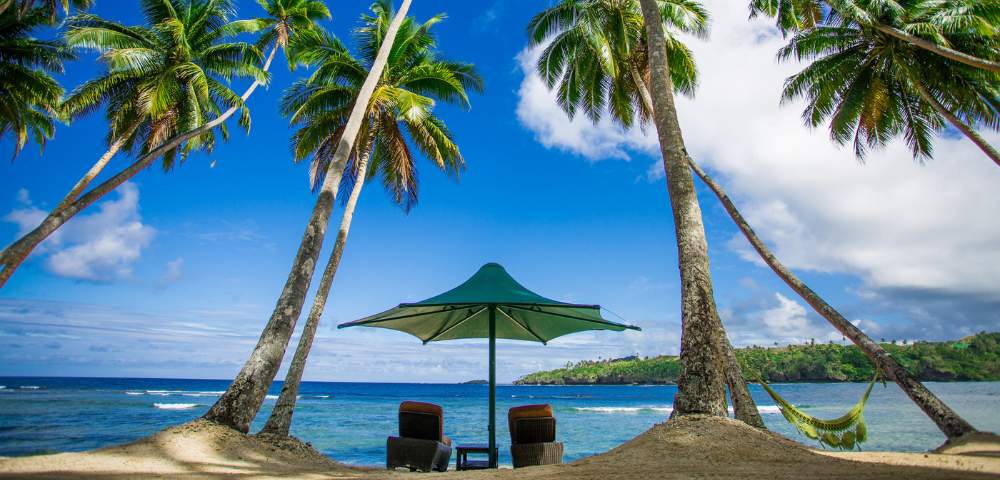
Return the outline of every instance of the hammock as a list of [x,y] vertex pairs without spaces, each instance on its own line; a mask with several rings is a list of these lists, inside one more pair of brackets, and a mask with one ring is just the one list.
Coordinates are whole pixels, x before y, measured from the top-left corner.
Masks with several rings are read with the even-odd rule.
[[868,436],[863,414],[864,408],[874,385],[879,378],[878,370],[863,395],[850,411],[838,418],[830,420],[819,419],[809,415],[782,398],[760,378],[759,382],[776,403],[785,419],[810,439],[817,440],[822,445],[847,450],[853,450],[867,440]]

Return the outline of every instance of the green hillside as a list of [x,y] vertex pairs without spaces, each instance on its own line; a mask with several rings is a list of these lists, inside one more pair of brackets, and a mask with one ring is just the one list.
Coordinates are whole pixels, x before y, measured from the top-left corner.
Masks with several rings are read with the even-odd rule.
[[[774,348],[750,347],[736,349],[736,355],[748,380],[754,380],[760,377],[769,382],[858,382],[869,381],[873,374],[873,364],[857,347],[834,344],[808,344]],[[981,333],[957,341],[900,343],[892,342],[882,343],[883,347],[905,367],[922,380],[945,381],[981,381],[1000,380],[1000,333]],[[583,361],[558,369],[530,374],[517,380],[514,384],[538,384],[561,385],[584,384],[665,384],[674,383],[679,372],[679,362],[677,356],[660,356],[644,358],[632,357],[611,360]]]

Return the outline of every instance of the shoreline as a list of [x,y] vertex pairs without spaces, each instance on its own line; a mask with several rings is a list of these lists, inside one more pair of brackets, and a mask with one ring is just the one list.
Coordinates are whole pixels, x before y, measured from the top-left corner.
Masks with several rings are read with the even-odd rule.
[[[850,452],[828,452],[813,450],[777,434],[758,430],[728,418],[690,415],[659,424],[611,450],[566,464],[518,469],[442,473],[434,477],[482,479],[544,479],[569,478],[589,480],[612,478],[643,480],[650,478],[768,478],[772,480],[790,480],[802,478],[903,479],[926,480],[938,478],[987,479],[1000,475],[1000,440],[988,435],[946,449],[956,453],[978,451],[979,455],[948,453]],[[246,435],[204,420],[196,420],[127,444],[78,453],[0,458],[0,478],[144,478],[157,477],[214,478],[399,479],[413,474],[342,464],[319,453],[309,444],[296,439]]]

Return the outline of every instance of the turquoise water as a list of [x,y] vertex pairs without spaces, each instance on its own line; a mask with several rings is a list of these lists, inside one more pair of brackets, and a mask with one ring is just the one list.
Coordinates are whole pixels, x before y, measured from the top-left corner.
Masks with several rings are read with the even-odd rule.
[[[0,377],[0,450],[0,457],[92,449],[135,440],[164,428],[197,418],[205,412],[227,386],[227,381],[160,379],[109,379]],[[292,433],[338,461],[362,465],[383,465],[386,436],[397,431],[396,409],[402,400],[411,399],[438,403],[445,408],[445,433],[459,443],[484,443],[487,439],[487,386],[481,385],[341,383],[304,382],[295,417]],[[554,406],[558,422],[558,438],[564,443],[567,461],[608,450],[668,418],[675,386],[498,386],[498,438],[502,464],[510,464],[505,412],[512,406],[545,402]],[[866,412],[871,440],[862,447],[867,450],[924,451],[938,446],[945,439],[895,385],[875,388]],[[1000,431],[1000,382],[976,383],[928,383],[930,388],[974,425],[983,430]],[[835,417],[844,413],[862,394],[865,384],[775,384],[777,392],[816,416]],[[752,391],[769,428],[810,445],[785,422],[766,393],[752,385]],[[254,431],[263,424],[281,384],[275,386],[254,425]]]

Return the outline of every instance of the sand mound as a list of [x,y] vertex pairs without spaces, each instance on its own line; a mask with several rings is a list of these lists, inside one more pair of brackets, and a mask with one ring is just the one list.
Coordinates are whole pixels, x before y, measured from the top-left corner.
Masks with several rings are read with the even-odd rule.
[[172,427],[133,443],[86,452],[14,458],[0,460],[0,477],[33,478],[148,478],[153,476],[167,478],[233,478],[237,477],[272,478],[288,476],[306,478],[346,478],[342,476],[315,475],[319,472],[336,473],[362,472],[334,462],[305,443],[289,438],[279,440],[267,437],[260,438],[243,434],[205,420],[197,420],[177,427]]
[[[880,463],[869,463],[865,457],[871,453],[849,453],[850,459],[841,458],[842,454],[824,455],[774,433],[757,430],[740,422],[725,418],[691,415],[672,420],[656,426],[613,450],[563,466],[544,467],[521,470],[516,474],[500,472],[485,475],[489,477],[510,477],[539,479],[560,477],[584,479],[626,478],[634,479],[715,478],[767,478],[771,480],[813,478],[892,479],[997,478],[982,472],[991,470],[982,466],[982,458],[961,463],[919,461],[931,457],[957,458],[949,455],[883,453]],[[993,473],[1000,473],[1000,464],[992,464]],[[895,461],[890,465],[885,462],[887,458]]]
[[969,455],[989,457],[1000,459],[1000,436],[993,433],[985,432],[975,432],[977,433],[968,434],[953,440],[949,441],[934,451],[935,453]]
[[[819,453],[776,434],[760,431],[730,419],[701,416],[686,416],[656,426],[613,450],[566,465],[537,467],[515,470],[454,472],[424,476],[419,478],[525,479],[570,478],[588,480],[615,478],[641,480],[695,478],[767,478],[771,480],[811,478],[894,479],[967,479],[996,478],[1000,471],[1000,459],[980,456],[876,452],[868,453]],[[382,479],[417,478],[410,474],[353,468],[334,462],[298,440],[248,436],[208,422],[198,421],[169,429],[135,443],[90,452],[15,458],[0,460],[0,478],[235,478]]]

